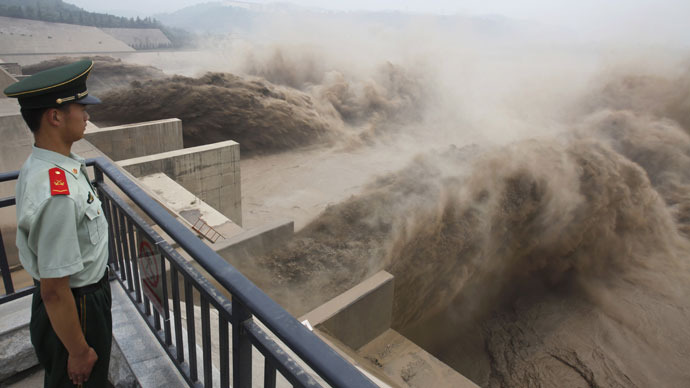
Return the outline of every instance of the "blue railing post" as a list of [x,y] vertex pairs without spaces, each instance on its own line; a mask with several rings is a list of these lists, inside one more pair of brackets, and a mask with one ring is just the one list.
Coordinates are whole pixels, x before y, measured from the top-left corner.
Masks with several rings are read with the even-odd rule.
[[95,182],[99,183],[103,183],[104,181],[104,175],[102,171],[98,166],[94,166],[94,170]]
[[6,295],[12,294],[15,292],[6,254],[2,236],[2,232],[0,230],[0,271],[2,274],[3,281]]
[[252,345],[246,329],[244,325],[245,322],[252,319],[252,315],[249,311],[242,303],[235,299],[232,300],[232,336],[233,340],[232,344],[233,354],[233,388],[251,388],[252,382]]

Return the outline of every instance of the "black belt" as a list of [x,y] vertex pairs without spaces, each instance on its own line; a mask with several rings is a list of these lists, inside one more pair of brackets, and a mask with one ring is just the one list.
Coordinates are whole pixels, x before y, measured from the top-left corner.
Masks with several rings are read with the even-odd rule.
[[106,266],[105,272],[102,278],[98,282],[84,286],[70,289],[75,296],[80,296],[92,293],[101,289],[108,281],[108,267]]

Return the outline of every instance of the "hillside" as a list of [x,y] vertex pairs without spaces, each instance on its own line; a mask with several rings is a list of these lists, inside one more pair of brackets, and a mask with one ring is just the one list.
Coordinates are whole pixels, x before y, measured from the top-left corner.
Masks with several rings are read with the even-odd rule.
[[156,28],[160,27],[159,23],[155,20],[150,18],[141,19],[127,18],[106,14],[90,12],[60,0],[0,0],[0,16],[3,16],[28,19],[98,27],[121,28]]
[[156,15],[156,18],[167,25],[199,33],[222,33],[234,31],[250,31],[254,28],[257,18],[263,13],[260,11],[239,7],[225,5],[221,3],[205,3],[182,9],[173,13],[161,14]]
[[[141,41],[134,39],[133,47],[140,48],[180,47],[187,44],[191,39],[190,34],[180,30],[168,28],[153,18],[147,17],[143,19],[139,18],[129,18],[107,14],[91,12],[60,0],[0,0],[0,16],[49,22],[114,29],[159,29],[166,38],[158,37]],[[126,36],[136,35],[126,32],[120,32]],[[133,39],[123,39],[130,44]]]

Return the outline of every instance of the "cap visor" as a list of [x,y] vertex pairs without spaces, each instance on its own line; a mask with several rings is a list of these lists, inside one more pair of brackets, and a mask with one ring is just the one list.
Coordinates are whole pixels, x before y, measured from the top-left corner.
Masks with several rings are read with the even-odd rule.
[[89,95],[87,95],[87,96],[81,99],[75,101],[76,103],[84,105],[92,105],[101,104],[101,100],[96,97]]

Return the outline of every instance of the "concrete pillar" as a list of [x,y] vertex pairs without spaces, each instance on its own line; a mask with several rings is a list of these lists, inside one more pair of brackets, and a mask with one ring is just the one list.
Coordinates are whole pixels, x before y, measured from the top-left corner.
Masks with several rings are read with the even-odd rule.
[[386,271],[380,271],[361,283],[308,313],[298,320],[302,321],[307,320],[314,327],[323,330],[351,348],[356,350],[374,339],[389,329],[392,321],[392,312],[394,289],[394,277]]
[[182,121],[177,118],[168,119],[125,125],[103,128],[94,128],[87,131],[83,137],[114,161],[129,159],[183,149]]
[[290,220],[278,220],[250,230],[244,231],[228,238],[213,245],[212,248],[229,263],[248,276],[249,269],[255,265],[254,258],[263,255],[267,254],[273,250],[285,245],[294,235],[294,222]]
[[239,144],[233,141],[226,141],[207,145],[130,159],[116,162],[123,168],[135,177],[141,177],[158,173],[164,173],[172,179],[239,225],[242,221],[240,179],[240,153]]

